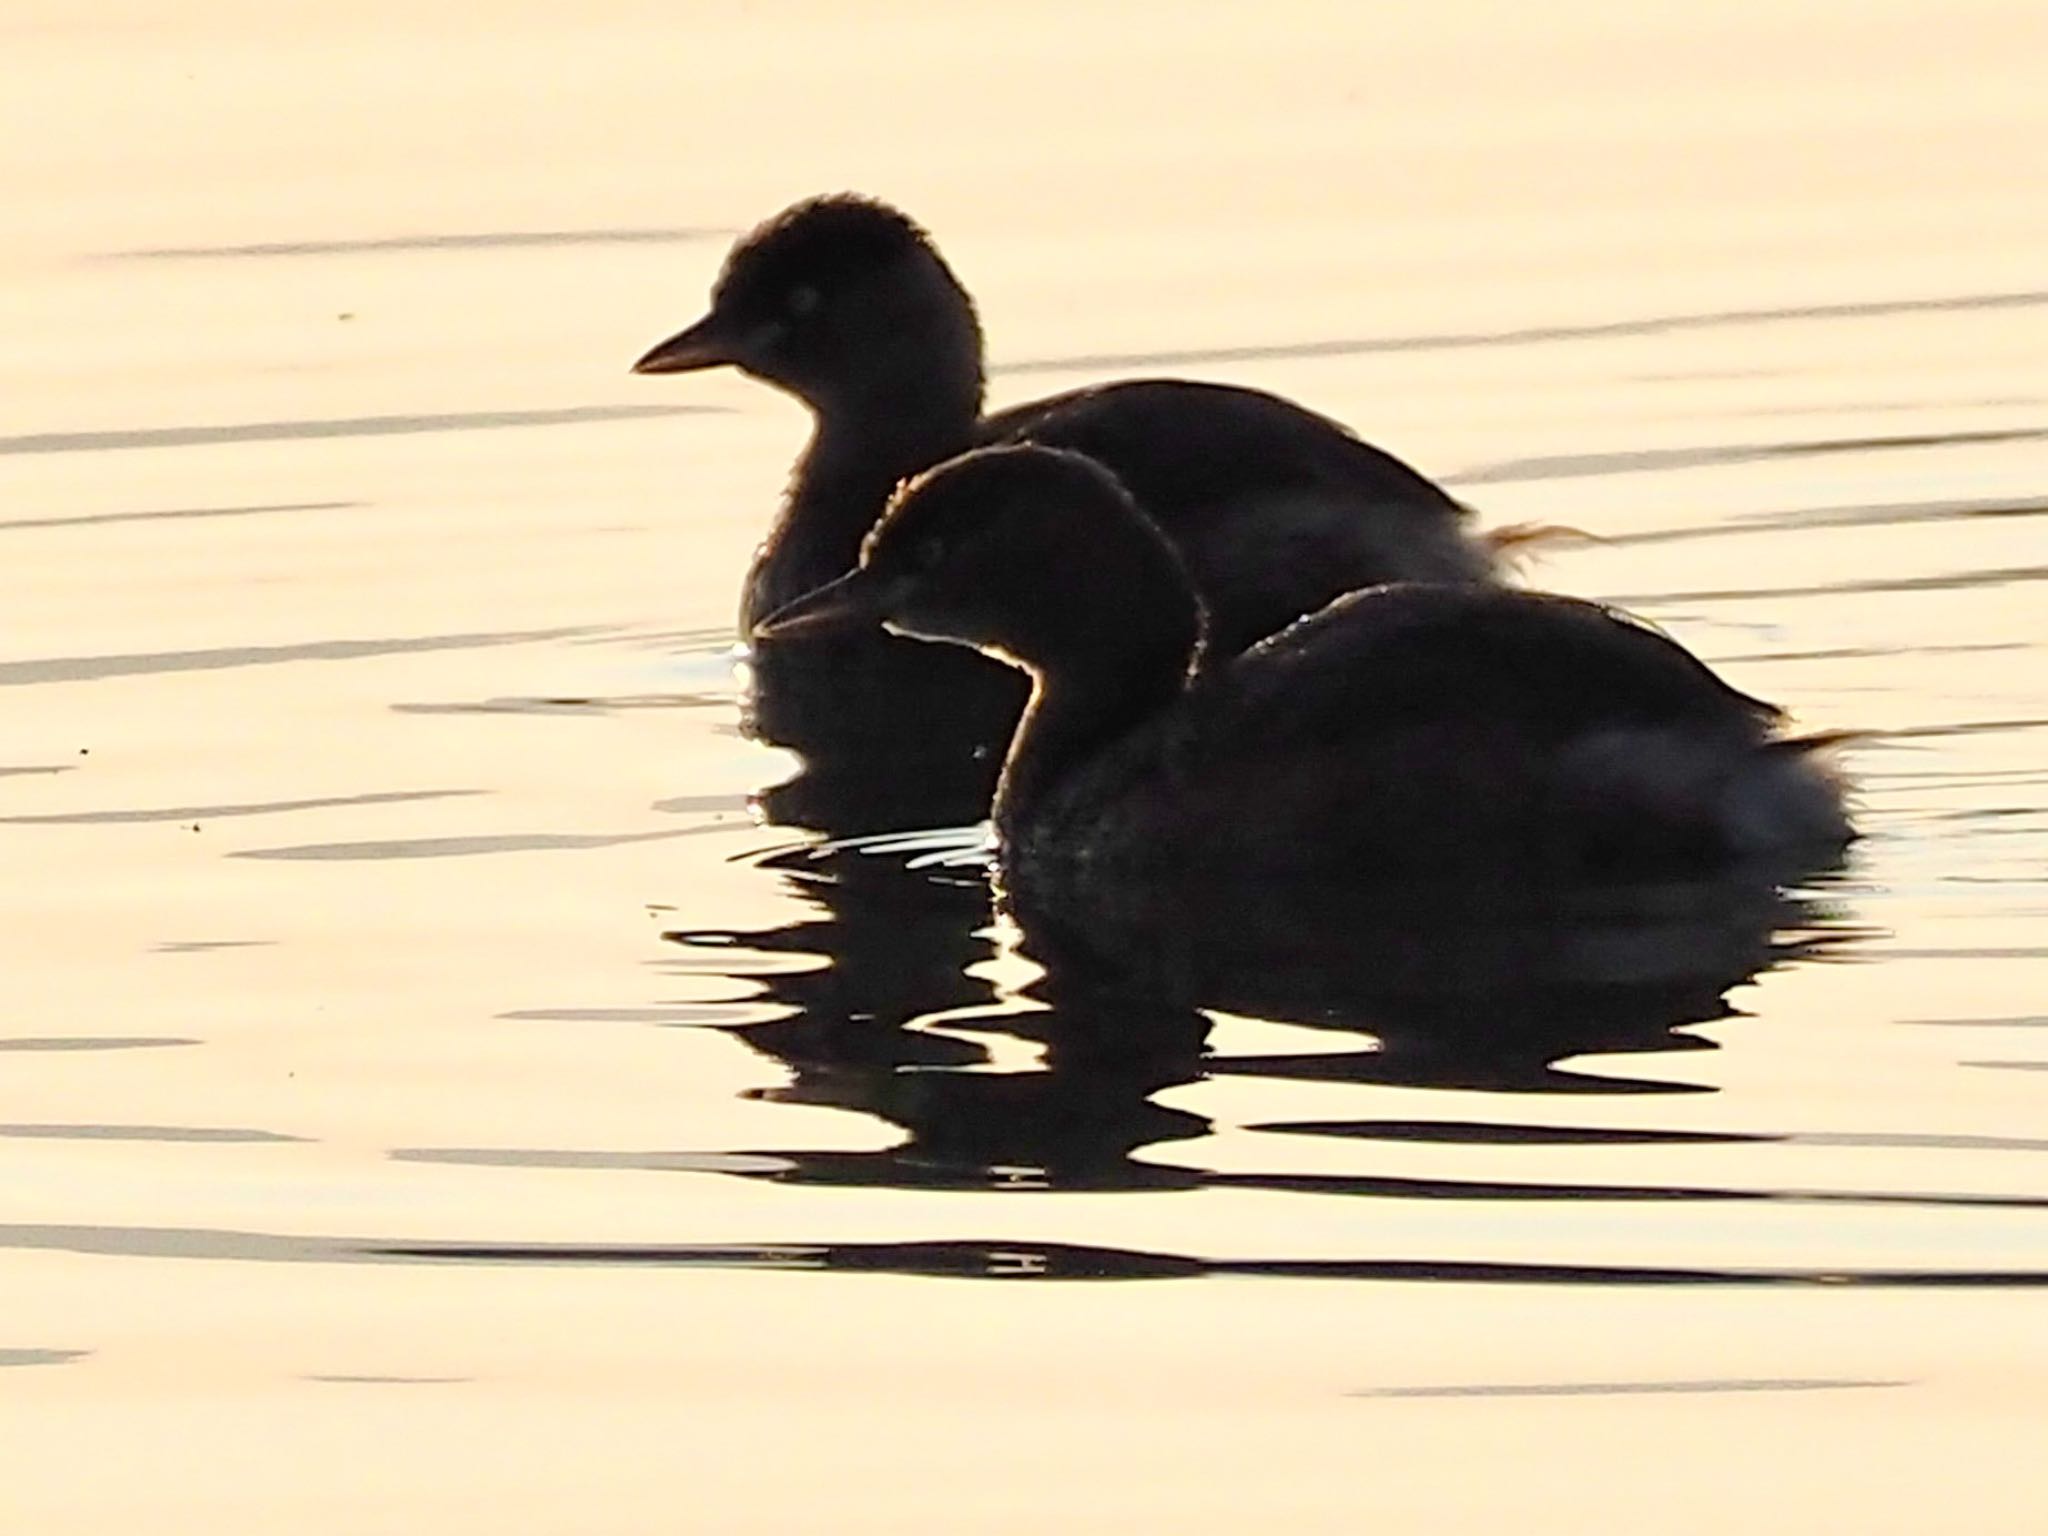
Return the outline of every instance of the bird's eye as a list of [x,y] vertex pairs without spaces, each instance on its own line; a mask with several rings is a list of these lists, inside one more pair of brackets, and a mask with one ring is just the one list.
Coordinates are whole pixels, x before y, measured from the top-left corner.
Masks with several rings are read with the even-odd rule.
[[801,318],[816,312],[822,305],[823,297],[816,287],[806,284],[792,289],[786,297],[785,308],[790,315]]

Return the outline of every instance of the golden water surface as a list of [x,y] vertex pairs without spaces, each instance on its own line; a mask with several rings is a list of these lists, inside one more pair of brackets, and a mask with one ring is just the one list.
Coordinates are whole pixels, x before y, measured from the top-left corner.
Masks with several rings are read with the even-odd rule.
[[[0,1518],[18,1532],[1316,1531],[2041,1532],[2048,1361],[2048,620],[2048,105],[2035,0],[1408,5],[481,4],[0,2],[0,976]],[[1031,1023],[1034,967],[961,884],[887,881],[880,913],[794,874],[746,803],[789,764],[738,735],[729,630],[738,582],[804,432],[797,408],[740,378],[633,379],[630,359],[695,313],[732,233],[806,192],[881,193],[926,221],[983,305],[999,402],[1126,371],[1237,379],[1303,398],[1445,480],[1494,522],[1562,521],[1604,538],[1552,551],[1537,580],[1629,603],[1811,726],[1856,726],[1868,841],[1807,916],[1826,940],[1731,972],[1724,1005],[1514,1058],[1219,1009],[1199,1069],[1052,1071]]]

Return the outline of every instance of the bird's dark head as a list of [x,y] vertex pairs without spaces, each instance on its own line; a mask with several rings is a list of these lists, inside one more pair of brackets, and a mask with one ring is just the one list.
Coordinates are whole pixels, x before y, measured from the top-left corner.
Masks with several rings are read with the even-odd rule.
[[1022,444],[981,449],[957,457],[902,485],[863,545],[858,569],[769,616],[755,632],[767,639],[878,622],[908,636],[966,644],[1004,655],[1037,671],[1076,658],[1088,663],[1114,655],[1142,634],[1190,659],[1198,643],[1199,611],[1179,555],[1106,468],[1078,453]]
[[742,238],[732,249],[713,288],[710,310],[701,320],[651,349],[633,365],[636,373],[675,373],[729,365],[790,391],[817,409],[880,412],[932,387],[967,393],[977,414],[981,397],[981,335],[971,302],[920,226],[879,200],[837,193],[798,202]]

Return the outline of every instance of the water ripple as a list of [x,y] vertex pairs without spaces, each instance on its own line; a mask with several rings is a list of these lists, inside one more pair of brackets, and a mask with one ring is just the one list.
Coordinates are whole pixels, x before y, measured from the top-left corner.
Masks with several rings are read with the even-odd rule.
[[701,405],[616,405],[561,408],[363,416],[346,418],[273,420],[211,425],[55,432],[0,437],[0,455],[42,454],[229,445],[267,441],[290,441],[573,425],[714,412],[721,408]]
[[1002,1238],[888,1243],[609,1244],[599,1243],[500,1243],[377,1239],[203,1228],[0,1223],[0,1248],[146,1258],[269,1263],[413,1263],[788,1270],[1008,1280],[1119,1280],[1224,1277],[1558,1286],[1936,1289],[2048,1289],[2048,1271],[2028,1269],[1894,1269],[1839,1267],[1670,1266],[1415,1259],[1231,1259],[1122,1248]]
[[1347,1395],[1360,1398],[1410,1399],[1568,1397],[1816,1391],[1904,1387],[1915,1384],[1904,1380],[1837,1378],[1752,1379],[1734,1378],[1661,1381],[1470,1384],[1362,1389]]
[[293,813],[311,810],[423,801],[479,795],[489,792],[479,789],[445,789],[433,790],[372,792],[354,795],[318,797],[282,801],[0,816],[0,824],[33,825],[119,824],[198,821]]
[[23,1348],[0,1348],[0,1368],[44,1366],[72,1363],[89,1357],[92,1352],[88,1350],[71,1349]]
[[0,663],[0,687],[85,681],[174,672],[201,671],[311,661],[338,661],[445,650],[479,648],[544,642],[594,633],[589,627],[574,626],[539,629],[397,637],[329,639],[266,645],[233,646],[196,650],[38,658]]
[[229,856],[236,858],[264,860],[387,860],[456,857],[510,853],[594,850],[635,843],[676,839],[723,827],[691,827],[634,833],[606,834],[528,833],[350,841],[243,850]]
[[554,230],[490,231],[324,240],[278,241],[227,245],[141,248],[102,253],[100,260],[200,260],[456,251],[618,244],[673,244],[732,237],[736,230],[717,226],[659,226]]
[[1913,314],[2022,309],[2048,305],[2048,289],[1711,311],[1593,322],[1522,327],[1499,331],[1427,333],[1381,337],[1132,352],[1086,353],[1006,361],[989,370],[996,375],[1164,367],[1600,340],[1737,326],[1878,318]]
[[82,515],[0,520],[0,532],[48,528],[178,520],[233,518],[268,514],[352,510],[361,507],[365,503],[344,501],[322,501],[131,511]]
[[1669,592],[1625,594],[1606,599],[1622,606],[1659,603],[1707,603],[1962,590],[2032,583],[2048,579],[2048,565],[1986,568],[1939,574],[1843,581],[1784,587],[1703,589]]
[[1951,433],[1922,433],[1534,456],[1496,462],[1444,477],[1447,484],[1483,484],[1677,470],[1793,458],[1866,452],[1984,445],[2038,440],[2048,436],[2048,428],[2005,428]]

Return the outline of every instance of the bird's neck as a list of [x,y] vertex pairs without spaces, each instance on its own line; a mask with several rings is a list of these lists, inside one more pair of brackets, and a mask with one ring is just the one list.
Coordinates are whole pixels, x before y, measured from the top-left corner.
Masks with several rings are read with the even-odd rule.
[[1032,663],[1033,691],[1006,758],[995,799],[994,816],[999,831],[1008,842],[1024,842],[1069,781],[1116,742],[1174,705],[1188,687],[1191,663],[1197,652],[1200,621],[1190,596],[1186,612],[1145,614],[1137,603],[1096,634],[1077,637],[1060,655]]

